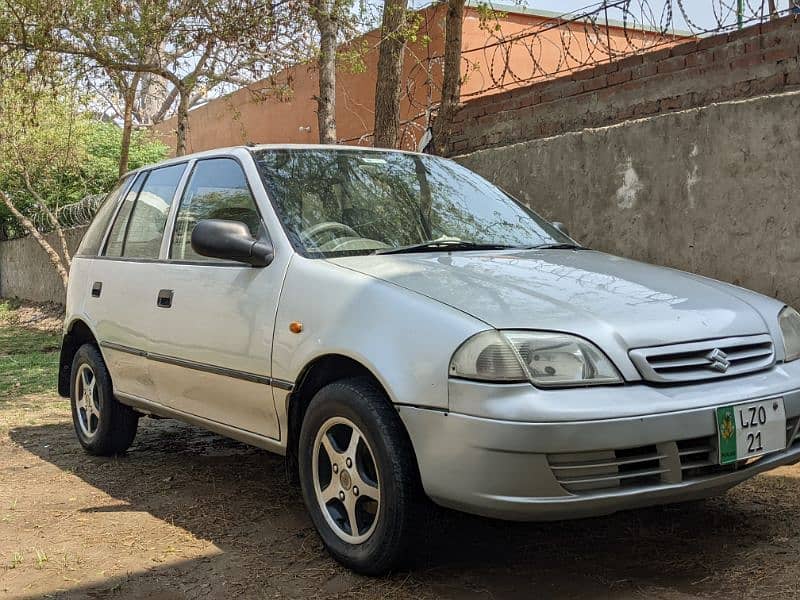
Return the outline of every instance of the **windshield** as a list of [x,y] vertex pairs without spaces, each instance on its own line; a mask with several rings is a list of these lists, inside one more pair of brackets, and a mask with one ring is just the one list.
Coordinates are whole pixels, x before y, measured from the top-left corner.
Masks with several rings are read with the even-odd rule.
[[254,155],[276,209],[295,247],[309,256],[320,257],[378,253],[412,246],[449,251],[479,247],[528,247],[572,242],[567,237],[489,182],[454,162],[437,157],[388,151],[313,149],[266,149],[255,151]]

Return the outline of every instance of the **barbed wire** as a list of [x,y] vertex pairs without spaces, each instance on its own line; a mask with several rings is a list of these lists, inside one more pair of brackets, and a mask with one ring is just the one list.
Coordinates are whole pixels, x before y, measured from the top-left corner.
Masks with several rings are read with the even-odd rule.
[[67,228],[88,225],[91,221],[105,198],[106,194],[100,194],[87,195],[80,201],[76,203],[60,207],[56,213],[56,217],[61,227]]
[[483,47],[462,51],[462,69],[466,76],[463,98],[479,96],[491,92],[556,77],[579,69],[588,68],[684,41],[689,38],[721,33],[767,20],[771,17],[789,13],[788,1],[783,10],[771,14],[768,0],[711,0],[704,2],[681,0],[607,0],[580,11],[556,16],[510,34],[499,28],[495,30],[489,28],[487,42]]
[[[96,213],[106,194],[93,194],[85,197],[81,200],[77,202],[59,207],[53,213],[60,227],[65,229],[89,224]],[[38,231],[45,233],[55,229],[48,215],[43,210],[38,210],[32,215],[31,220]]]
[[[462,99],[466,100],[556,78],[578,70],[590,68],[692,39],[731,31],[799,11],[800,0],[775,0],[776,10],[771,12],[769,0],[604,0],[569,13],[549,14],[514,8],[507,11],[524,13],[539,19],[527,26],[509,26],[502,9],[490,11],[481,18],[486,41],[482,46],[462,50]],[[402,148],[416,148],[437,109],[442,77],[443,53],[429,53],[424,57],[417,57],[404,84],[403,94],[413,116],[402,121],[398,145]],[[370,132],[343,142],[367,145],[373,137]]]

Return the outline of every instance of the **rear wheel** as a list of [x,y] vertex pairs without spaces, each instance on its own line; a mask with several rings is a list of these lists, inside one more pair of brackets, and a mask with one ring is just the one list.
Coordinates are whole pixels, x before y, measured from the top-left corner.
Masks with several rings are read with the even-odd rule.
[[114,396],[110,376],[99,350],[93,344],[85,344],[78,349],[73,360],[71,374],[71,402],[73,422],[78,440],[87,452],[97,455],[111,455],[121,453],[128,449],[134,440],[138,424],[138,415],[133,409],[118,402]]
[[354,378],[328,384],[315,395],[305,415],[300,436],[299,467],[304,500],[323,543],[336,560],[359,573],[374,575],[386,573],[399,565],[412,541],[423,500],[419,478],[410,441],[397,413],[380,388],[369,378]]

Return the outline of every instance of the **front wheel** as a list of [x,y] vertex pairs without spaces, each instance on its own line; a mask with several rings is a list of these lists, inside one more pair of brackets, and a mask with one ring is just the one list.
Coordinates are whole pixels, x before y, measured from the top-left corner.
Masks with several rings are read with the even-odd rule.
[[110,455],[122,453],[132,444],[138,427],[138,415],[134,410],[116,400],[114,396],[110,375],[101,354],[95,345],[85,344],[79,348],[73,359],[71,375],[71,406],[74,426],[79,442],[88,453],[98,455]]
[[381,389],[368,378],[353,378],[332,383],[321,389],[312,400],[304,418],[299,441],[300,478],[305,503],[323,543],[335,559],[357,572],[368,575],[381,575],[397,567],[406,555],[416,527],[422,526],[418,520],[423,499],[411,443],[397,413]]

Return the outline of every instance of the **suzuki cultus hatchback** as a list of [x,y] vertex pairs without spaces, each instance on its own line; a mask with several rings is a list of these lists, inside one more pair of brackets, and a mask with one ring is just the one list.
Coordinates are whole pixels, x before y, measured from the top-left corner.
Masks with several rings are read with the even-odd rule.
[[305,503],[325,546],[337,560],[362,573],[382,573],[397,565],[420,526],[418,509],[429,499],[444,506],[501,519],[546,520],[606,514],[622,509],[701,498],[720,493],[764,470],[800,461],[800,314],[778,301],[722,282],[589,250],[490,183],[452,161],[415,153],[326,146],[261,146],[226,149],[178,158],[128,174],[101,206],[76,255],[70,277],[59,381],[60,394],[71,397],[76,437],[88,452],[105,455],[124,451],[132,444],[140,415],[172,417],[284,455],[299,477]]

